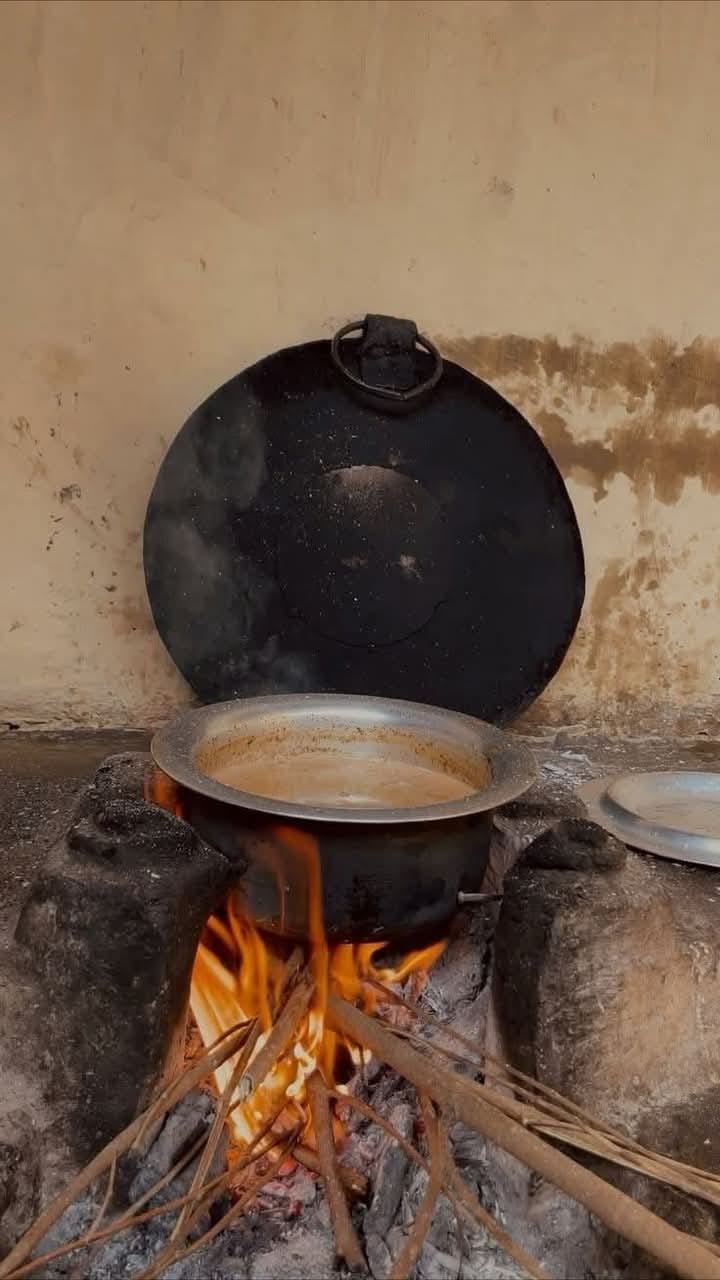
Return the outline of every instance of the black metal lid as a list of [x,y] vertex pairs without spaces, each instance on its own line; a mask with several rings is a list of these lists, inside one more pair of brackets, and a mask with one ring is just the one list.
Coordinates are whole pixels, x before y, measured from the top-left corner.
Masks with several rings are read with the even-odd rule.
[[[332,691],[373,694],[444,705],[495,722],[506,721],[531,702],[556,673],[574,633],[584,598],[584,565],[579,530],[563,480],[536,432],[494,389],[440,355],[408,322],[370,316],[362,326],[348,326],[335,338],[277,351],[223,385],[185,422],[161,465],[147,509],[144,539],[145,577],[154,620],[171,656],[202,701],[215,701],[265,692]],[[342,335],[361,328],[360,340]]]

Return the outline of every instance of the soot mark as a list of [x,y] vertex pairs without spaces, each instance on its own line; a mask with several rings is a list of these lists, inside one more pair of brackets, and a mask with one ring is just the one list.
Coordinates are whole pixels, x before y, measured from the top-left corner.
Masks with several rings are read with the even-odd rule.
[[82,496],[82,491],[80,487],[77,483],[71,483],[62,487],[58,492],[59,501],[64,504]]

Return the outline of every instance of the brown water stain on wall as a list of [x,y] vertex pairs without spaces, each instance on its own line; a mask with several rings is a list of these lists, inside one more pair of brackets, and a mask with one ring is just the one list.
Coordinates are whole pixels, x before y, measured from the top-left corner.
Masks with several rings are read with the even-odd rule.
[[[591,486],[598,501],[604,497],[613,478],[624,475],[640,497],[654,496],[665,505],[678,502],[686,479],[697,478],[709,493],[720,493],[720,429],[697,419],[703,409],[720,406],[720,342],[699,337],[684,348],[660,336],[637,344],[617,342],[601,348],[581,336],[564,345],[551,336],[539,339],[510,335],[436,340],[444,354],[487,381],[512,386],[515,402],[530,415],[564,475]],[[589,437],[582,428],[583,406],[602,393],[607,411],[617,419],[598,437]]]
[[589,640],[585,667],[596,679],[597,686],[622,688],[639,676],[643,684],[661,677],[667,642],[665,631],[646,593],[654,591],[671,563],[668,556],[653,554],[628,559],[614,558],[608,561],[590,596],[585,613],[585,625]]
[[534,423],[540,431],[543,440],[566,479],[571,476],[581,483],[589,483],[593,488],[595,497],[599,500],[606,495],[608,483],[617,472],[616,456],[611,448],[600,440],[576,439],[571,432],[566,418],[553,411],[541,410],[534,415]]
[[607,563],[589,599],[585,621],[585,629],[588,640],[585,670],[592,684],[602,717],[607,717],[610,703],[614,704],[612,714],[616,715],[636,689],[654,687],[661,677],[666,645],[666,637],[653,610],[639,593],[636,565],[615,557]]
[[580,719],[588,716],[609,731],[642,732],[642,727],[654,722],[654,708],[667,705],[669,690],[678,706],[691,707],[707,680],[707,671],[716,664],[705,643],[687,644],[670,624],[678,611],[688,619],[701,603],[690,595],[670,609],[662,594],[666,577],[674,571],[688,572],[693,553],[689,543],[678,547],[664,534],[656,534],[646,528],[638,533],[626,555],[609,558],[588,594],[580,630],[563,669],[565,690],[554,709],[571,717],[580,692]]

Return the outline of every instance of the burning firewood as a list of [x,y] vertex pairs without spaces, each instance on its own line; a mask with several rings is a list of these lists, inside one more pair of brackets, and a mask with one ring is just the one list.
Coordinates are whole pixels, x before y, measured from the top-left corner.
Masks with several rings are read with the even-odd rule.
[[[320,930],[306,951],[287,952],[262,940],[230,910],[208,924],[193,981],[193,1005],[201,1032],[211,1042],[138,1118],[101,1151],[40,1216],[0,1265],[3,1280],[19,1280],[54,1260],[95,1245],[161,1215],[176,1215],[169,1237],[135,1280],[156,1280],[171,1264],[195,1255],[235,1221],[292,1158],[321,1173],[330,1209],[337,1255],[355,1270],[367,1269],[346,1196],[366,1191],[366,1180],[337,1159],[338,1109],[351,1108],[385,1131],[428,1176],[414,1222],[393,1263],[391,1280],[407,1280],[425,1243],[439,1196],[447,1199],[459,1222],[469,1219],[483,1227],[518,1265],[537,1280],[543,1275],[540,1265],[497,1223],[460,1175],[447,1130],[457,1119],[571,1195],[612,1228],[691,1280],[720,1279],[720,1248],[679,1231],[557,1148],[558,1141],[669,1185],[720,1206],[720,1178],[649,1151],[590,1116],[556,1092],[504,1064],[388,987],[388,982],[423,968],[434,953],[426,950],[389,969],[377,964],[383,944],[329,949]],[[164,1115],[210,1075],[215,1082],[216,1100],[212,1126],[162,1177],[106,1225],[116,1170],[127,1153],[137,1150]],[[425,1154],[375,1109],[340,1083],[340,1062],[361,1064],[371,1054],[416,1088],[424,1126]],[[101,1178],[107,1178],[101,1206],[89,1229],[38,1257],[31,1257],[72,1202]],[[152,1199],[195,1159],[197,1163],[188,1192],[155,1206]],[[235,1146],[228,1168],[218,1175],[211,1172],[222,1132],[229,1127]],[[230,1190],[234,1199],[208,1227],[207,1210]],[[253,991],[237,972],[245,962],[262,990]],[[402,1024],[393,1021],[392,1008],[401,1007]],[[485,1076],[480,1084],[466,1071]]]
[[[432,1136],[440,1114],[457,1114],[473,1125],[481,1114],[481,1126],[501,1144],[561,1185],[571,1177],[573,1190],[602,1219],[616,1226],[621,1220],[624,1232],[683,1275],[702,1277],[720,1276],[720,1263],[712,1246],[682,1234],[520,1126],[500,1110],[513,1100],[458,1076],[440,1064],[436,1053],[422,1055],[378,1018],[369,1018],[336,997],[330,1000],[331,1018],[363,1035],[363,1039],[437,1099],[442,1094],[441,1110],[427,1127],[436,1174],[426,1194],[427,1207],[441,1190],[488,1226],[486,1213],[462,1182],[448,1153],[440,1159],[439,1135]],[[201,1078],[201,1072],[216,1068],[222,1058],[237,1053],[240,1041],[249,1039],[248,1028],[241,1028],[184,1073],[152,1107],[102,1152],[37,1221],[0,1267],[0,1275],[17,1280],[42,1264],[161,1213],[179,1210],[189,1231],[222,1185],[228,1185],[267,1153],[274,1153],[273,1163],[266,1173],[255,1178],[219,1222],[190,1246],[183,1244],[188,1234],[169,1242],[166,1254],[141,1274],[148,1280],[178,1258],[198,1250],[238,1216],[265,1183],[277,1175],[278,1161],[292,1149],[296,1135],[286,1135],[280,1149],[273,1135],[260,1143],[221,1177],[194,1189],[177,1201],[143,1212],[139,1203],[104,1229],[97,1229],[41,1258],[25,1262],[51,1226],[75,1196],[110,1168],[113,1163],[161,1113]],[[640,1163],[656,1177],[666,1177],[672,1164],[677,1180],[714,1203],[720,1203],[719,1179],[648,1153]],[[426,1209],[395,1272],[397,1276],[406,1275],[417,1254],[428,1218]],[[607,1137],[600,1126],[588,1135],[594,1149],[612,1159]],[[505,1240],[510,1252],[536,1277],[542,1273],[513,1242]],[[559,1123],[537,1107],[540,1121]],[[488,1093],[498,1106],[493,1118]],[[351,1106],[364,1107],[359,1099],[347,1099]],[[406,1144],[417,1159],[423,1159],[410,1144]],[[157,1187],[142,1197],[146,1204]],[[371,1107],[366,1110],[382,1124]]]
[[314,1072],[308,1082],[308,1088],[311,1112],[315,1129],[320,1167],[322,1172],[335,1234],[337,1254],[354,1270],[365,1271],[366,1263],[348,1209],[346,1198],[339,1178],[327,1089],[319,1072]]

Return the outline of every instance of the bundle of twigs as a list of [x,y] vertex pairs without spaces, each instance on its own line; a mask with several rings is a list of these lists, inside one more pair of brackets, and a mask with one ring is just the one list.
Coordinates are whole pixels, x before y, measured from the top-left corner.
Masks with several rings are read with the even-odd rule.
[[[532,1103],[522,1103],[505,1090],[482,1085],[439,1064],[439,1047],[364,1013],[332,995],[328,1006],[333,1025],[362,1044],[434,1102],[440,1118],[461,1122],[509,1153],[584,1206],[609,1227],[679,1274],[696,1280],[714,1280],[720,1276],[720,1247],[680,1231],[561,1151],[539,1135],[546,1135],[719,1205],[720,1177],[652,1152],[591,1117],[564,1097],[463,1042],[474,1058],[461,1057],[488,1074],[500,1074],[503,1084],[534,1098]],[[476,1216],[477,1204],[471,1209],[467,1189],[445,1145],[443,1157],[444,1171],[434,1179],[450,1200]],[[538,1263],[520,1255],[516,1245],[491,1221],[482,1223],[516,1261],[521,1261],[531,1275],[542,1276]],[[386,989],[385,995],[415,1012],[419,1020],[432,1025],[433,1020]],[[432,1175],[433,1159],[427,1167]]]
[[[259,1029],[256,1021],[233,1027],[186,1068],[135,1121],[102,1150],[39,1217],[0,1265],[0,1278],[19,1280],[61,1256],[95,1245],[156,1216],[176,1214],[167,1243],[135,1280],[155,1280],[173,1263],[199,1251],[237,1218],[289,1155],[322,1175],[331,1212],[337,1253],[355,1271],[367,1269],[348,1205],[348,1196],[365,1194],[364,1178],[338,1161],[332,1133],[330,1098],[356,1109],[385,1130],[429,1176],[416,1219],[393,1269],[393,1280],[405,1280],[414,1267],[430,1227],[438,1196],[447,1197],[459,1220],[469,1217],[479,1224],[533,1277],[543,1277],[539,1266],[490,1215],[464,1181],[454,1161],[448,1139],[448,1126],[458,1119],[576,1199],[611,1228],[690,1280],[720,1280],[720,1247],[678,1230],[554,1146],[556,1142],[587,1152],[720,1206],[720,1177],[647,1150],[533,1079],[499,1062],[388,989],[381,988],[387,1004],[401,1004],[411,1017],[410,1029],[396,1026],[388,1015],[369,1016],[337,996],[330,995],[327,1010],[330,1025],[370,1051],[416,1087],[426,1135],[427,1155],[423,1155],[368,1104],[350,1094],[335,1094],[317,1072],[308,1080],[308,1094],[318,1150],[302,1146],[299,1129],[277,1133],[278,1115],[272,1116],[242,1157],[220,1176],[209,1176],[222,1129],[234,1105],[250,1098],[291,1042],[312,998],[312,978],[292,957],[272,1032],[256,1052]],[[117,1161],[126,1153],[139,1148],[148,1133],[183,1096],[229,1059],[234,1059],[231,1076],[218,1102],[212,1128],[169,1172],[132,1205],[103,1226],[109,1208]],[[82,1236],[32,1259],[33,1253],[70,1204],[106,1173],[108,1180],[102,1207],[91,1227]],[[147,1204],[195,1158],[197,1165],[188,1194],[148,1209]],[[213,1226],[200,1231],[208,1207],[229,1187],[235,1192],[234,1202]],[[466,1073],[468,1067],[485,1078],[481,1084]],[[441,1043],[451,1037],[462,1053]]]
[[[252,1058],[260,1030],[255,1020],[228,1029],[215,1043],[188,1064],[179,1077],[168,1085],[147,1109],[102,1149],[35,1221],[0,1264],[0,1278],[20,1280],[59,1258],[97,1245],[151,1219],[174,1213],[178,1215],[166,1246],[135,1280],[151,1280],[175,1261],[199,1251],[235,1219],[268,1181],[277,1176],[279,1166],[288,1155],[314,1172],[322,1172],[318,1154],[300,1142],[299,1131],[279,1135],[272,1131],[279,1116],[272,1116],[240,1158],[220,1176],[208,1178],[224,1124],[233,1106],[252,1095],[291,1041],[311,999],[312,985],[307,971],[299,972],[296,954],[288,963],[284,993],[271,1034]],[[174,1166],[136,1201],[103,1227],[110,1204],[117,1164],[124,1155],[141,1150],[145,1138],[182,1099],[232,1057],[236,1058],[228,1084],[217,1101],[215,1116],[209,1133],[198,1139]],[[109,1177],[101,1209],[90,1227],[81,1235],[35,1257],[31,1256],[66,1210],[106,1173]],[[190,1190],[184,1195],[149,1208],[148,1204],[199,1156]],[[210,1205],[227,1189],[237,1193],[231,1208],[212,1227],[188,1243]],[[336,1174],[348,1194],[364,1198],[368,1181],[356,1171],[337,1164]]]

